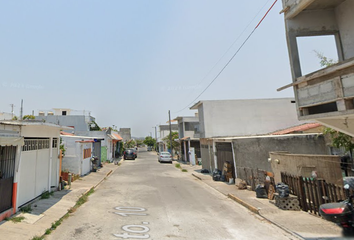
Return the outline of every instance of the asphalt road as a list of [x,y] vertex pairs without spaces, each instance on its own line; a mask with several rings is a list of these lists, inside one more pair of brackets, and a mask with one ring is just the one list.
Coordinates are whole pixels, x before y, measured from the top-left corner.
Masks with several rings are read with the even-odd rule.
[[89,198],[88,202],[83,205],[46,238],[58,240],[65,239],[75,239],[79,240],[96,239],[202,239],[270,239],[274,240],[295,239],[294,237],[249,211],[220,193],[191,176],[191,172],[183,172],[171,164],[166,163],[162,164],[158,163],[156,153],[140,149],[136,160],[125,160],[121,165],[107,180],[103,182]]

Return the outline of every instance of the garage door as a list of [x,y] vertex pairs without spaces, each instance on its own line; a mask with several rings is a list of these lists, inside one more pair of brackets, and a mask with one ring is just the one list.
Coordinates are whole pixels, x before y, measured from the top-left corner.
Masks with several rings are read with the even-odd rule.
[[18,192],[18,205],[20,206],[28,202],[41,195],[43,192],[48,191],[49,173],[53,169],[49,169],[50,153],[49,145],[50,143],[49,139],[24,139],[25,143],[22,149],[20,164],[20,172],[18,184],[19,191]]

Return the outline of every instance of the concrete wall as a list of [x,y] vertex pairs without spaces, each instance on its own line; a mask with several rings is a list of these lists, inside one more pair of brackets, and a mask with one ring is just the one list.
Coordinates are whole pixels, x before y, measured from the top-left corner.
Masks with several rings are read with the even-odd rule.
[[202,105],[198,107],[201,136],[201,138],[206,138],[224,136],[244,136],[266,134],[281,129],[300,124],[297,118],[295,104],[290,102],[294,99],[288,98],[282,98],[280,99],[259,99],[237,100],[202,101]]
[[[275,182],[277,183],[281,181],[281,177],[280,173],[283,172],[296,176],[311,177],[311,172],[316,170],[317,174],[317,178],[325,179],[329,183],[333,183],[339,185],[343,185],[342,172],[340,166],[340,156],[322,155],[306,155],[294,154],[280,153],[272,152],[270,154],[272,171],[274,174]],[[280,161],[277,163],[276,159]]]
[[354,30],[353,26],[354,20],[354,13],[353,15],[354,7],[354,1],[350,0],[347,0],[335,9],[336,17],[339,27],[343,49],[344,59],[354,58]]
[[36,116],[35,119],[38,120],[45,120],[46,123],[52,123],[57,124],[63,126],[72,126],[76,128],[73,130],[64,130],[67,132],[73,133],[71,132],[74,131],[74,134],[80,135],[84,133],[85,132],[89,131],[89,127],[85,116],[71,116],[65,115],[67,116],[54,115],[51,115],[47,116]]
[[268,171],[272,171],[271,165],[268,161],[269,156],[269,152],[281,151],[285,151],[300,154],[328,154],[329,150],[322,135],[312,134],[310,135],[291,135],[271,136],[237,139],[233,140],[233,144],[236,162],[236,167],[247,167],[255,169],[260,169]]
[[129,128],[120,128],[118,132],[119,135],[123,138],[123,142],[124,142],[128,141],[132,139],[131,133],[131,129]]

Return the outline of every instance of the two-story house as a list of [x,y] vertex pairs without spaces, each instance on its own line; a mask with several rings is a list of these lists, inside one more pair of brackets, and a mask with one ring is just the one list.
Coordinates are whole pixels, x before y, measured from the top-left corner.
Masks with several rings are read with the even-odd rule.
[[194,116],[180,116],[173,119],[177,121],[179,138],[180,144],[181,153],[180,154],[180,159],[183,161],[190,162],[190,153],[191,155],[190,149],[193,148],[196,156],[198,157],[196,158],[201,158],[200,147],[200,142],[199,137],[200,139],[199,130],[199,119],[197,114]]
[[[354,1],[350,0],[283,0],[283,9],[285,21],[287,42],[292,74],[292,83],[278,89],[279,91],[286,88],[293,87],[295,95],[297,112],[299,120],[306,120],[311,119],[352,136],[354,136],[354,30],[353,26],[354,20]],[[333,36],[338,56],[338,63],[333,65],[309,74],[303,75],[301,66],[298,40],[302,37],[310,37],[329,36]]]
[[234,167],[235,157],[233,144],[231,138],[225,139],[228,137],[235,137],[264,135],[277,130],[286,128],[300,124],[296,114],[294,100],[291,98],[280,98],[276,99],[253,99],[231,100],[212,100],[200,101],[192,106],[190,110],[198,110],[200,140],[202,164],[203,168],[213,170],[216,168],[222,169],[225,161],[229,161]]

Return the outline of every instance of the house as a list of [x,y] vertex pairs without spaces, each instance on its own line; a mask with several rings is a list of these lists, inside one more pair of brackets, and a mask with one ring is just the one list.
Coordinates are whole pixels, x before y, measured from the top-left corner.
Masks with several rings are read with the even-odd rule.
[[118,133],[123,140],[124,143],[132,139],[131,133],[131,129],[129,128],[120,128],[118,132]]
[[200,138],[205,139],[214,137],[229,136],[245,136],[265,134],[281,129],[300,124],[299,120],[297,119],[294,100],[291,98],[275,98],[273,99],[253,99],[231,100],[213,100],[199,101],[190,108],[192,110],[198,110],[199,124]]
[[[217,100],[201,101],[192,106],[190,109],[198,111],[201,154],[203,168],[212,171],[216,168],[221,169],[226,161],[230,162],[234,166],[235,150],[232,144],[232,138],[237,137],[250,137],[260,135],[264,135],[277,130],[300,124],[295,111],[295,105],[292,98],[281,98],[277,99],[256,99],[234,100]],[[226,138],[231,136],[231,140]]]
[[[62,160],[62,164],[61,171],[68,172],[81,176],[86,175],[92,171],[93,167],[91,160],[94,157],[98,157],[94,154],[101,154],[101,146],[100,142],[105,138],[99,138],[84,136],[79,136],[62,133],[61,135],[62,143],[65,149],[65,153]],[[100,163],[97,159],[96,167],[99,167]],[[97,146],[96,143],[100,143]]]
[[14,116],[14,114],[12,113],[0,112],[0,120],[12,120]]
[[[354,21],[354,1],[350,0],[325,1],[323,0],[282,0],[286,31],[287,42],[292,74],[292,83],[278,89],[278,91],[291,87],[294,89],[296,104],[296,112],[300,120],[315,120],[324,125],[340,131],[349,135],[354,136],[354,35],[354,29],[352,25]],[[311,37],[315,39],[323,36],[331,36],[338,55],[338,63],[308,74],[303,76],[300,58],[301,52],[299,51],[298,40],[302,37]]]
[[[159,136],[157,139],[158,148],[159,152],[168,151],[167,144],[163,139],[169,136],[170,132],[170,125],[159,125],[158,128]],[[176,124],[171,124],[171,131],[173,132],[177,132],[178,130],[178,125]]]
[[109,138],[105,132],[102,132],[89,111],[81,110],[83,111],[68,109],[70,108],[54,108],[51,110],[43,110],[39,111],[38,116],[34,116],[36,120],[43,121],[48,123],[52,123],[70,127],[70,129],[64,130],[64,132],[71,133],[78,136],[88,136],[95,137],[97,140],[94,144],[95,145],[94,149],[95,149],[94,155],[98,157],[99,166],[101,167],[102,157],[106,160],[112,160],[110,151],[107,156],[106,154],[108,149],[106,144],[109,140],[107,139]]
[[59,183],[59,146],[60,130],[66,128],[55,124],[32,121],[0,121],[0,176],[0,220],[13,214],[22,206],[40,196],[43,192],[48,191],[50,192],[58,188]]
[[200,160],[201,156],[200,150],[199,129],[199,119],[196,113],[196,116],[181,116],[174,118],[177,122],[178,128],[178,133],[180,144],[181,153],[180,154],[180,160],[190,162],[190,154],[192,154],[190,151],[191,148],[194,149],[195,154]]
[[84,110],[82,111],[74,110],[67,108],[53,108],[52,110],[46,111],[43,110],[39,111],[38,116],[34,116],[36,120],[40,120],[48,123],[52,123],[64,126],[68,126],[74,128],[70,130],[64,130],[64,131],[78,135],[87,135],[87,132],[99,130],[99,128],[96,123],[94,117],[92,117],[90,112]]

